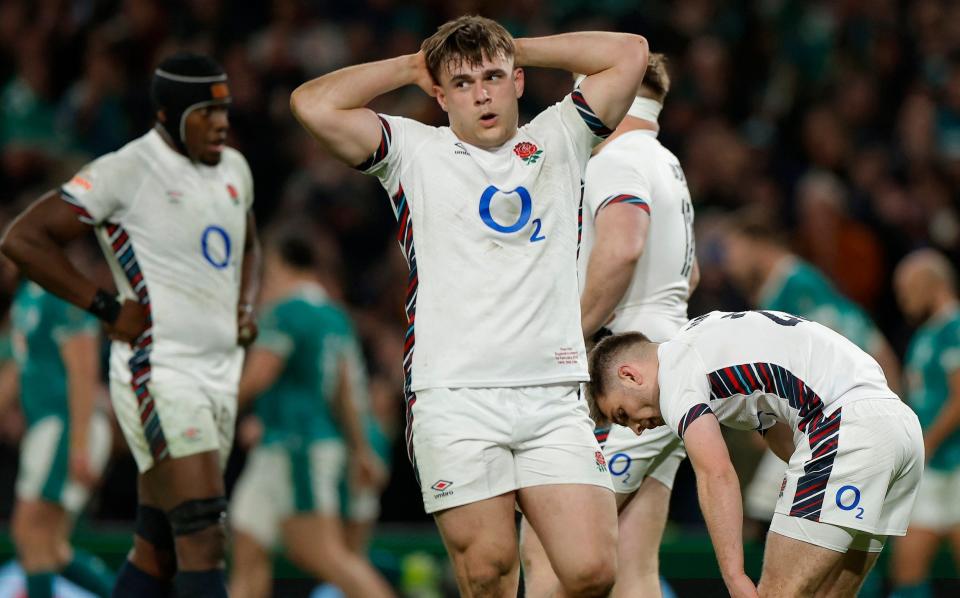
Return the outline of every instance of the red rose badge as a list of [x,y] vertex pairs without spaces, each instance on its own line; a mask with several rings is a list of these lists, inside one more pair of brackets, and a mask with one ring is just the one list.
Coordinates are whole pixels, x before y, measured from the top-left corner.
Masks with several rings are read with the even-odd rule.
[[537,146],[532,143],[524,141],[516,144],[513,150],[516,155],[528,165],[536,162],[542,154],[542,150],[538,149]]

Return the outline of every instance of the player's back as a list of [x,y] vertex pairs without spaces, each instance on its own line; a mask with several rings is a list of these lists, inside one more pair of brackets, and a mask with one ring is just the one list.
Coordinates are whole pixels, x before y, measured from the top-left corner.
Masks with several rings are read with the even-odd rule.
[[286,357],[285,365],[278,379],[256,402],[256,411],[264,425],[264,443],[282,442],[297,443],[341,437],[341,432],[333,416],[332,407],[337,386],[340,360],[348,356],[352,335],[350,324],[342,310],[331,303],[318,286],[310,285],[268,307],[263,319],[265,335],[257,342]]
[[14,353],[20,370],[21,398],[24,414],[28,422],[32,423],[48,415],[55,414],[65,418],[68,412],[67,395],[67,374],[59,346],[69,335],[81,332],[96,334],[99,325],[93,317],[50,293],[32,281],[24,281],[18,288],[12,308],[13,340]]
[[818,414],[829,415],[842,405],[860,399],[899,399],[888,387],[882,371],[876,361],[844,337],[824,326],[783,312],[767,311],[712,312],[691,321],[674,339],[663,346],[662,351],[671,345],[691,347],[706,371],[711,408],[726,425],[743,429],[765,428],[772,424],[772,418],[788,423],[795,429],[805,420]]
[[677,157],[658,141],[654,131],[638,130],[623,134],[610,142],[588,163],[585,180],[583,241],[579,261],[581,291],[585,282],[589,256],[596,239],[596,218],[601,210],[628,195],[633,203],[650,214],[650,226],[643,252],[636,265],[631,283],[615,310],[614,319],[609,326],[614,331],[645,330],[645,322],[665,319],[674,323],[677,329],[687,320],[687,301],[690,291],[690,276],[694,262],[693,209],[684,174]]

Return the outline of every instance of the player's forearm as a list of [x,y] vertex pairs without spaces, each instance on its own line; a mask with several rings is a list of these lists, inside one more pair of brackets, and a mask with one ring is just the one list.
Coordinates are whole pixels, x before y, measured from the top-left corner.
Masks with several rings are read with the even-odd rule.
[[366,437],[363,431],[361,417],[352,394],[353,390],[349,382],[348,367],[345,362],[342,366],[342,375],[340,387],[337,397],[337,410],[341,426],[348,445],[354,452],[365,452],[371,450]]
[[377,97],[402,87],[416,83],[418,74],[418,56],[414,54],[347,67],[327,74],[300,85],[291,95],[291,105],[296,115],[302,120],[312,112],[321,109],[329,111],[349,110],[363,107]]
[[722,575],[726,580],[744,573],[744,563],[742,539],[742,504],[738,478],[731,464],[728,469],[706,472],[696,471],[699,502],[710,534]]
[[519,38],[515,40],[515,66],[525,66],[555,68],[586,75],[593,75],[612,68],[625,65],[634,65],[640,53],[644,57],[641,71],[646,65],[646,52],[647,42],[642,36],[624,33],[592,31],[584,31],[532,38]]
[[637,259],[599,255],[595,249],[588,264],[587,278],[581,298],[581,322],[585,340],[589,339],[608,321],[629,287]]

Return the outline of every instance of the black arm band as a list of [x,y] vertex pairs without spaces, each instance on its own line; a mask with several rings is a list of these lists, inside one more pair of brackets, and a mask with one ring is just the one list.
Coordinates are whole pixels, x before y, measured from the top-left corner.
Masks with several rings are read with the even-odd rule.
[[90,305],[88,306],[87,311],[106,323],[111,324],[115,323],[119,315],[121,309],[121,305],[113,295],[101,289],[98,289]]

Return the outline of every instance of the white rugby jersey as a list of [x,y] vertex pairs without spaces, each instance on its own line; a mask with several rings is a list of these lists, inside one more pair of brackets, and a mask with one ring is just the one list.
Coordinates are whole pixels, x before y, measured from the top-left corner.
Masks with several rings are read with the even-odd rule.
[[899,399],[888,387],[883,372],[875,360],[841,335],[819,324],[783,312],[769,311],[715,312],[691,320],[675,338],[659,346],[659,365],[660,406],[663,420],[680,438],[695,419],[706,413],[714,413],[722,424],[737,429],[764,431],[778,421],[789,425],[798,444],[806,437],[812,447],[838,433],[843,404],[862,399]]
[[497,149],[485,150],[459,140],[449,127],[432,127],[407,118],[381,115],[382,146],[360,170],[377,176],[391,197],[399,224],[398,237],[410,267],[406,307],[408,322],[404,362],[407,392],[434,387],[504,387],[588,380],[580,321],[576,265],[580,190],[583,171],[592,149],[608,132],[577,90],[518,130],[514,137]]
[[590,254],[596,239],[596,218],[599,211],[611,205],[625,203],[647,212],[651,219],[644,251],[637,263],[631,283],[615,310],[614,320],[606,326],[615,332],[643,329],[643,322],[651,317],[673,321],[678,327],[687,321],[687,303],[695,252],[693,229],[694,214],[683,170],[674,154],[660,144],[654,131],[634,130],[617,137],[588,162],[585,179],[582,246],[578,262],[581,290],[585,284]]
[[237,309],[243,262],[247,213],[253,202],[253,178],[243,155],[231,148],[226,148],[217,167],[196,163],[169,147],[154,129],[147,134],[92,162],[61,188],[62,195],[74,208],[81,220],[93,224],[121,295],[149,306],[151,329],[133,346],[116,340],[111,347],[110,377],[121,382],[139,381],[171,377],[192,380],[214,390],[236,393],[243,354],[237,343]]

